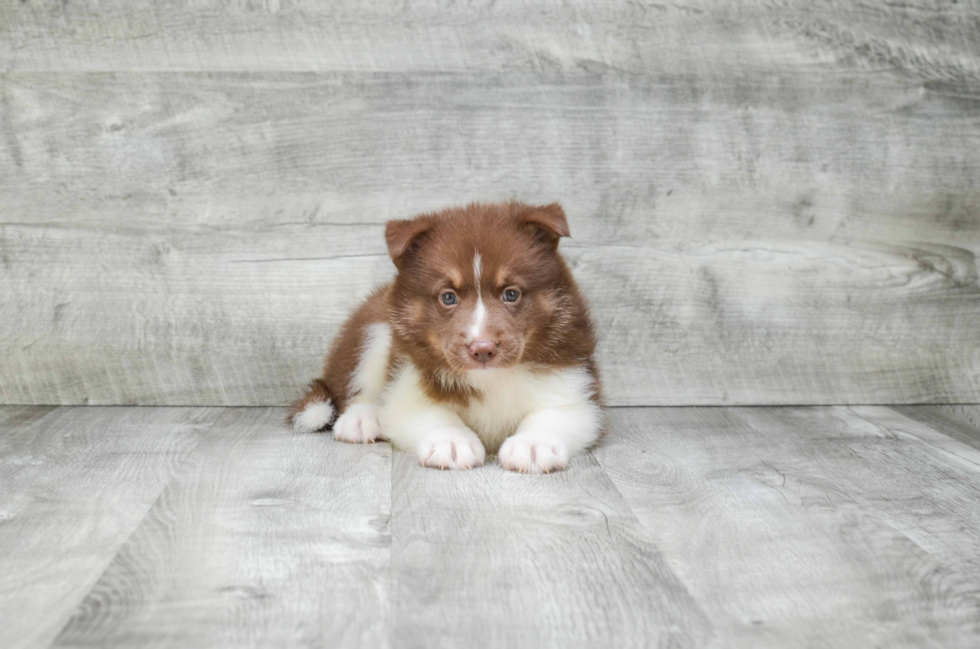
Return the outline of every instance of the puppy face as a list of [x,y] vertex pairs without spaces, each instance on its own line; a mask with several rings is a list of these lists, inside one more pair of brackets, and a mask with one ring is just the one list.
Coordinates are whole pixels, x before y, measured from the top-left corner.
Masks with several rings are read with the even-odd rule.
[[399,271],[392,294],[391,317],[394,331],[404,340],[416,362],[433,370],[458,374],[513,366],[523,362],[546,363],[561,360],[580,299],[570,274],[557,249],[559,237],[569,235],[566,219],[560,206],[531,207],[517,202],[497,205],[473,205],[388,224],[386,232],[390,253]]

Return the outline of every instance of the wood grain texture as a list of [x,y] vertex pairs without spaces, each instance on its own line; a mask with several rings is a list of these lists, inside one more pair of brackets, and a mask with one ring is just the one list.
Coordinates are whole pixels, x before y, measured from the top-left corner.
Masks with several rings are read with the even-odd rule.
[[390,495],[390,448],[386,445],[359,446],[336,443],[327,435],[297,435],[283,429],[281,409],[234,409],[225,412],[165,490],[59,635],[54,647],[192,647],[383,646],[387,639],[386,622]]
[[904,416],[891,408],[863,406],[844,409],[801,411],[760,409],[757,414],[781,425],[790,438],[834,440],[836,446],[842,434],[849,442],[847,450],[853,460],[849,463],[821,458],[814,468],[836,484],[851,492],[863,509],[899,531],[942,564],[932,578],[935,599],[951,603],[958,612],[972,620],[974,633],[980,634],[980,595],[977,590],[980,579],[980,518],[976,514],[976,504],[980,498],[980,449],[957,440],[921,422]]
[[202,409],[38,408],[0,408],[0,646],[10,649],[48,646],[108,565],[207,428],[214,412]]
[[543,476],[510,475],[494,464],[468,472],[429,471],[385,444],[358,446],[337,443],[325,435],[295,435],[281,428],[282,409],[45,408],[0,406],[0,643],[5,647],[455,647],[459,646],[558,647],[976,647],[980,638],[980,518],[980,450],[929,425],[935,407],[657,408],[613,409],[608,435],[594,453],[574,459],[567,472]]
[[973,185],[980,173],[980,104],[904,70],[867,74],[854,66],[812,59],[813,71],[721,76],[508,73],[248,73],[9,73],[3,77],[4,137],[0,139],[0,341],[0,401],[8,403],[284,405],[314,373],[332,335],[354,304],[393,272],[380,236],[384,220],[471,199],[562,200],[570,214],[574,239],[563,248],[593,305],[602,338],[599,355],[612,405],[976,402],[980,397],[980,300],[975,257],[980,247],[980,203]]
[[885,408],[783,408],[614,410],[609,436],[594,454],[672,567],[717,628],[718,647],[834,646],[971,647],[980,639],[980,601],[976,589],[980,526],[974,514],[980,465],[975,464],[977,451]]
[[951,405],[931,406],[922,405],[918,406],[897,406],[893,408],[905,416],[920,422],[958,441],[974,448],[980,449],[980,406],[974,405]]
[[928,0],[869,5],[833,0],[631,2],[627,1],[479,0],[471,2],[375,0],[366,1],[266,0],[257,1],[179,0],[162,6],[150,0],[118,0],[64,3],[59,0],[31,0],[0,7],[0,69],[54,71],[144,70],[149,71],[411,71],[466,72],[475,70],[580,73],[619,71],[632,73],[739,74],[786,69],[809,71],[810,60],[841,60],[872,69],[908,69],[943,84],[980,81],[980,2]]
[[392,482],[392,590],[391,633],[396,647],[504,646],[509,647],[703,647],[712,634],[711,624],[646,537],[633,514],[591,456],[574,458],[567,471],[540,477],[508,473],[497,464],[466,472],[441,472],[423,468],[411,454],[395,453]]

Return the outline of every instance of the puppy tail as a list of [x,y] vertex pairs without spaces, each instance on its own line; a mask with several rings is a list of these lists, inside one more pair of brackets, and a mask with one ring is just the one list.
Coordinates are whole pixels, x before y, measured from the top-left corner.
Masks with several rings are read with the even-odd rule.
[[334,422],[337,413],[326,384],[322,379],[313,379],[305,396],[295,403],[287,419],[287,424],[297,432],[306,433],[325,430]]

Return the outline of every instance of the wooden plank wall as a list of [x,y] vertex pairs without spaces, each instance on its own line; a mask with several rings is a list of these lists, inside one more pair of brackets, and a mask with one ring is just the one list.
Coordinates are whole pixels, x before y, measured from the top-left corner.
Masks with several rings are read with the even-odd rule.
[[459,202],[517,198],[565,204],[575,237],[563,247],[593,304],[602,335],[601,360],[612,405],[980,402],[980,190],[980,2],[925,0],[873,4],[834,0],[632,2],[515,0],[493,2],[128,0],[77,2],[27,0],[0,4],[0,402],[19,404],[283,404],[319,369],[321,354],[351,306],[393,272],[381,238],[384,220]]

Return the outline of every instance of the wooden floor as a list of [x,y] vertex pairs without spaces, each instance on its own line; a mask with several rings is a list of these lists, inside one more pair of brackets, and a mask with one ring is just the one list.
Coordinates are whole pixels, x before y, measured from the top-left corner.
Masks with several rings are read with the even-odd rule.
[[0,407],[0,643],[1,647],[477,647],[980,647],[980,406],[614,409],[605,443],[558,475],[526,476],[505,473],[496,464],[462,474],[429,470],[385,444],[353,447],[320,435],[297,435],[282,428],[282,409]]

